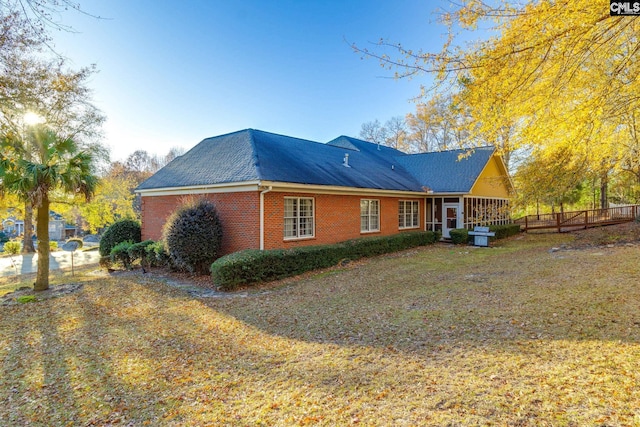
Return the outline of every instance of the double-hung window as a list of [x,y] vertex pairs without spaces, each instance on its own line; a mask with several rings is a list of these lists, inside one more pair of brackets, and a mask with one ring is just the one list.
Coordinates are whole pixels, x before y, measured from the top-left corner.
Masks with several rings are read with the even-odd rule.
[[419,201],[415,200],[399,200],[399,229],[415,228],[419,228]]
[[360,203],[361,217],[361,232],[372,232],[380,230],[380,211],[379,200],[361,199]]
[[314,237],[314,198],[294,198],[284,197],[284,239],[290,239]]

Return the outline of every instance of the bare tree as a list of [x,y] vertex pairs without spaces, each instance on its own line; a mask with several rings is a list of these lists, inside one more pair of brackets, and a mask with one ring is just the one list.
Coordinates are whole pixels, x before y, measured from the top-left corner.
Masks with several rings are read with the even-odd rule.
[[375,121],[367,122],[362,124],[361,129],[359,136],[362,139],[373,143],[380,144],[385,144],[387,136],[386,133],[386,129],[383,127],[378,119],[373,120]]
[[407,152],[409,150],[407,126],[405,119],[401,116],[395,116],[386,121],[384,126],[386,137],[385,145],[394,148],[398,150]]

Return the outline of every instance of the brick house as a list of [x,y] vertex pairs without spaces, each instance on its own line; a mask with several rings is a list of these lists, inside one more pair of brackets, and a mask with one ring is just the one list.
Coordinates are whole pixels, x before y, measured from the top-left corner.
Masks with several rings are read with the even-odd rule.
[[160,239],[166,218],[188,197],[205,197],[214,202],[223,225],[223,252],[228,253],[244,249],[269,249],[333,243],[369,235],[387,235],[418,230],[439,230],[446,239],[451,229],[490,223],[509,223],[509,198],[513,188],[502,159],[494,151],[493,147],[481,147],[469,152],[462,150],[408,155],[395,149],[344,136],[325,144],[251,129],[205,139],[185,154],[175,159],[136,188],[142,199],[142,239]]

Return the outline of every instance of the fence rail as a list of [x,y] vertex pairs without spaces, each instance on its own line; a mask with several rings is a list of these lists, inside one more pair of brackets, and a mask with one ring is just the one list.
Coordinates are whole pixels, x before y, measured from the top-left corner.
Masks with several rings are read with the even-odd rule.
[[514,223],[520,224],[524,231],[539,229],[555,229],[559,232],[568,231],[580,228],[585,228],[615,224],[632,221],[639,217],[640,213],[640,205],[618,207],[569,212],[535,215],[529,215],[515,220]]

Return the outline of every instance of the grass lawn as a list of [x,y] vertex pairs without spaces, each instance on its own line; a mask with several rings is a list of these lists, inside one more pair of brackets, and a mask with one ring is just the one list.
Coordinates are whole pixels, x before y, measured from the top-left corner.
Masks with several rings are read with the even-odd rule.
[[[551,251],[574,236],[529,234],[497,243],[492,249],[437,245],[374,259],[286,281],[243,297],[198,299],[148,276],[95,274],[90,271],[54,277],[56,283],[83,282],[82,290],[61,297],[13,306],[0,306],[0,425],[134,425],[296,426],[300,425],[423,426],[428,425],[607,426],[640,425],[640,245],[622,245]],[[16,285],[0,281],[0,293]]]

